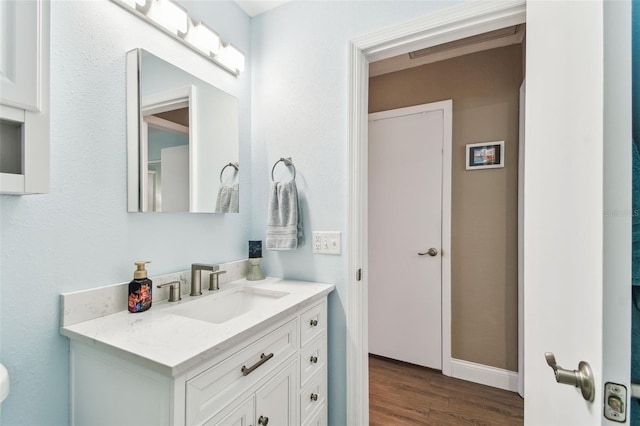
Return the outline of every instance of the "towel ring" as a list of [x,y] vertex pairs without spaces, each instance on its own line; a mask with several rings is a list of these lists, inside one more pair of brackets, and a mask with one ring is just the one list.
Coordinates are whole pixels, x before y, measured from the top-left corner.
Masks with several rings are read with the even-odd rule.
[[292,181],[296,179],[296,170],[294,165],[290,157],[286,158],[281,158],[273,165],[271,173],[272,181],[275,181],[274,175],[274,171],[278,163],[282,162],[287,166],[291,166],[293,169],[293,177]]
[[220,183],[223,183],[223,174],[225,170],[227,167],[231,167],[235,169],[237,173],[238,170],[239,172],[239,164],[238,162],[232,163],[230,162],[223,167],[220,173]]

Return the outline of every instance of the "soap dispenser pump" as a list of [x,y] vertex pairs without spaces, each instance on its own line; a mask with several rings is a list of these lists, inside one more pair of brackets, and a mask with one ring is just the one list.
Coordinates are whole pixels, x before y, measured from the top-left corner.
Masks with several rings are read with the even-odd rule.
[[152,281],[147,276],[147,272],[144,265],[151,262],[147,261],[138,261],[134,264],[137,265],[137,269],[134,273],[134,279],[129,284],[128,308],[129,312],[136,313],[146,311],[151,307],[152,301]]

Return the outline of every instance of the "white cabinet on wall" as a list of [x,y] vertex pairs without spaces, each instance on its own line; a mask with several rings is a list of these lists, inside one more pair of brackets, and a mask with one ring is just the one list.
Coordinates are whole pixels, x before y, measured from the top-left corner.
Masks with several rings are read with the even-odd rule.
[[299,307],[281,320],[260,332],[250,334],[242,342],[223,350],[215,356],[184,372],[169,374],[144,363],[144,359],[136,355],[88,344],[72,339],[71,344],[71,424],[199,425],[278,426],[311,425],[325,425],[327,417],[327,356],[326,313],[327,297]]
[[50,5],[48,0],[0,0],[0,193],[15,194],[45,193],[49,191],[49,29]]

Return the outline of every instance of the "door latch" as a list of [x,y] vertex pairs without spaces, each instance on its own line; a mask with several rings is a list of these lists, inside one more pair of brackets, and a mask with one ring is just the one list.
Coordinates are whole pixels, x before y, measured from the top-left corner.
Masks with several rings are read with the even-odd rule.
[[593,402],[595,395],[595,386],[593,374],[590,365],[584,361],[580,361],[578,370],[570,370],[564,369],[557,365],[554,354],[549,352],[545,354],[547,364],[554,370],[555,378],[558,383],[574,386],[580,388],[583,398],[588,401]]
[[627,410],[626,406],[627,396],[627,391],[626,386],[614,383],[606,382],[604,390],[604,416],[608,419],[622,423],[626,422],[626,414]]

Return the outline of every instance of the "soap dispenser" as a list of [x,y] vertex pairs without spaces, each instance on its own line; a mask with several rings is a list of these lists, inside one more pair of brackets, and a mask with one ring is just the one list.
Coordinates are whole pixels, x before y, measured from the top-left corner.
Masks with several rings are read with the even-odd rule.
[[128,308],[129,312],[136,313],[146,311],[151,307],[152,301],[152,281],[147,276],[147,272],[144,265],[150,261],[139,261],[134,263],[137,265],[137,269],[134,273],[134,279],[129,284]]

